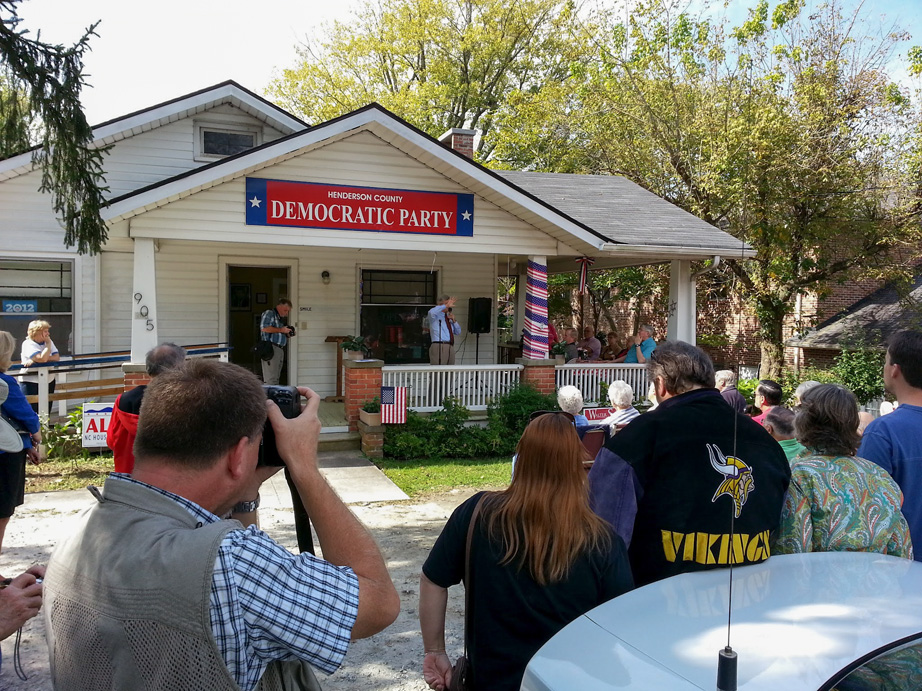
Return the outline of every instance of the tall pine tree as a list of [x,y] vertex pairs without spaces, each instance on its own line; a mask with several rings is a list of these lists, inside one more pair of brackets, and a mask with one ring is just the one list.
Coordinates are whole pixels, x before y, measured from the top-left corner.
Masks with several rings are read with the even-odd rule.
[[100,208],[105,204],[102,161],[107,149],[92,147],[92,131],[81,108],[80,95],[84,83],[83,58],[98,22],[90,26],[77,43],[70,47],[42,42],[39,35],[32,39],[26,30],[21,30],[17,7],[22,0],[0,0],[0,156],[5,157],[24,152],[34,143],[40,144],[33,151],[33,161],[42,171],[40,190],[51,194],[53,207],[65,230],[64,242],[67,247],[76,246],[79,253],[97,254],[108,236],[106,226],[100,215]]

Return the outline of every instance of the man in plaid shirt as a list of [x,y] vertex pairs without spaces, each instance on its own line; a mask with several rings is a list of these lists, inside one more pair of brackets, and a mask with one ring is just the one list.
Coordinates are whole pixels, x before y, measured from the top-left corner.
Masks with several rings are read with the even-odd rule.
[[[267,402],[258,378],[237,366],[211,360],[195,360],[155,378],[147,389],[140,416],[132,475],[110,475],[102,492],[90,487],[99,502],[85,515],[83,528],[56,548],[45,579],[47,632],[55,687],[73,689],[128,688],[118,680],[133,679],[131,688],[245,689],[270,687],[318,688],[308,663],[330,674],[341,664],[350,640],[369,636],[392,624],[399,611],[399,599],[373,538],[331,489],[317,468],[319,397],[307,387],[298,389],[307,401],[299,417],[286,419],[273,401]],[[325,559],[306,553],[293,555],[257,528],[221,517],[252,518],[259,501],[258,487],[279,468],[257,465],[266,412],[276,434],[277,447],[312,518]],[[101,659],[93,655],[100,645],[109,653]]]

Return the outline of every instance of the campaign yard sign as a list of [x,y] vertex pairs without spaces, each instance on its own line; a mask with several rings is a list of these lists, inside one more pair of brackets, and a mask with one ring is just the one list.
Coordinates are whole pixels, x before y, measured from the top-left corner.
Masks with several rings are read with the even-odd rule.
[[616,408],[586,408],[583,412],[588,422],[600,422],[616,412]]
[[283,226],[307,228],[473,237],[474,196],[470,194],[447,193],[311,183],[253,178],[246,178],[246,225]]
[[82,447],[87,448],[103,448],[107,446],[106,440],[107,432],[113,408],[111,403],[106,404],[100,403],[85,403],[83,407],[83,432]]

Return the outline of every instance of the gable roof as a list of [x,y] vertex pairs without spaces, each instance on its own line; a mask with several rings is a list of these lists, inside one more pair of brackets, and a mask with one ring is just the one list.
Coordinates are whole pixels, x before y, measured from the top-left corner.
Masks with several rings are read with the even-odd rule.
[[[229,80],[93,126],[93,141],[96,146],[103,147],[139,133],[150,130],[226,103],[234,106],[270,126],[286,134],[303,130],[309,127],[307,123],[233,81]],[[22,153],[0,160],[0,181],[8,179],[31,171],[33,155],[40,147],[36,146]]]
[[[741,242],[624,179],[595,176],[496,172],[458,153],[376,103],[372,103],[358,110],[238,154],[183,173],[110,200],[102,215],[109,222],[121,221],[205,189],[252,174],[259,170],[329,144],[359,131],[369,131],[396,148],[580,253],[603,254],[617,252],[624,264],[654,257],[660,261],[671,258],[704,258],[731,250],[739,257]],[[578,200],[568,204],[566,194],[551,194],[555,178],[564,189],[572,190],[591,181],[594,186],[615,185],[630,192],[634,200],[632,210],[624,212],[623,226],[600,224],[605,212],[588,214]],[[649,227],[639,231],[628,226],[628,216],[664,215],[660,222],[649,221]],[[670,242],[658,242],[657,237],[637,237],[656,227],[680,229],[662,233]],[[753,253],[747,245],[741,249],[748,257]],[[594,225],[603,225],[604,232]]]
[[846,343],[857,338],[872,336],[883,344],[895,333],[906,328],[913,328],[922,322],[922,271],[916,275],[909,294],[901,298],[899,291],[892,285],[884,286],[825,321],[798,339],[789,339],[785,345],[806,348],[839,350]]

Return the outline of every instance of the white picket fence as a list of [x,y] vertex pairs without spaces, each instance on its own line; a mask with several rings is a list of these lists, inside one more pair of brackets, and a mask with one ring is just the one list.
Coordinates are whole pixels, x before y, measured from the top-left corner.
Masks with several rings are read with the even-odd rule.
[[441,409],[443,400],[449,396],[458,400],[468,409],[474,411],[486,410],[489,403],[495,396],[505,393],[520,381],[523,365],[387,365],[382,368],[383,386],[406,387],[408,408],[420,412],[431,412]]
[[592,362],[581,362],[556,366],[556,384],[558,388],[567,385],[573,385],[580,389],[586,406],[599,405],[608,405],[608,400],[600,400],[600,382],[610,384],[614,381],[619,380],[625,381],[632,388],[635,401],[642,399],[646,396],[648,385],[647,381],[646,364],[631,364]]

